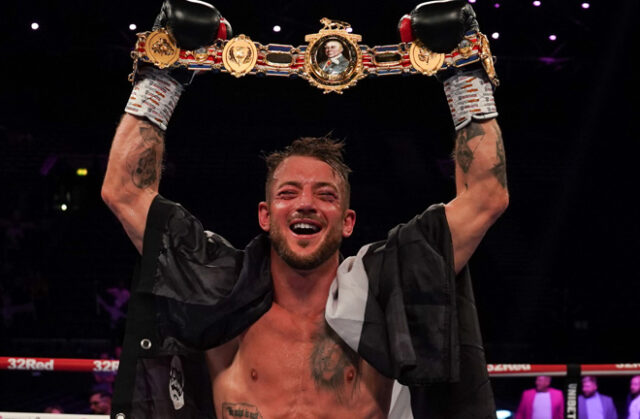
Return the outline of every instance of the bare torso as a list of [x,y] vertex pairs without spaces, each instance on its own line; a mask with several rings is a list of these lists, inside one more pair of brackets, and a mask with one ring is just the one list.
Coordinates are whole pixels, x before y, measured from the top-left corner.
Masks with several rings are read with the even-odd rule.
[[326,325],[322,316],[312,319],[289,312],[274,303],[270,310],[238,338],[220,347],[208,350],[207,357],[212,383],[216,415],[220,418],[247,417],[252,418],[385,418],[389,409],[393,381],[382,376],[343,343]]

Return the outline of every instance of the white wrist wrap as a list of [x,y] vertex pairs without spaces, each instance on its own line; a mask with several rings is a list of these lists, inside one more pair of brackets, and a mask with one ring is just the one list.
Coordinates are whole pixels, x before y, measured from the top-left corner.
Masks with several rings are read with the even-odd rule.
[[498,114],[495,104],[492,85],[485,74],[484,70],[479,69],[474,71],[457,74],[447,79],[444,83],[445,92],[452,116],[455,128],[457,130],[461,129],[470,123],[472,119],[479,120],[483,120],[496,117]]
[[183,86],[164,71],[153,67],[144,67],[138,73],[140,78],[135,84],[128,102],[125,108],[125,112],[138,116],[143,116],[163,130],[166,130],[173,111],[183,90]]

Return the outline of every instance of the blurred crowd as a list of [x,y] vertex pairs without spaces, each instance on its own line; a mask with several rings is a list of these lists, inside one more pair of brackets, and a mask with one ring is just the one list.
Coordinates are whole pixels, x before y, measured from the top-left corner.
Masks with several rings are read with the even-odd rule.
[[[578,397],[577,403],[578,411],[578,419],[640,419],[640,375],[632,376],[629,383],[629,392],[625,395],[617,395],[615,403],[613,397],[600,392],[597,377],[586,375],[581,378],[581,393]],[[558,389],[551,387],[551,376],[537,376],[535,382],[535,387],[523,391],[515,417],[517,419],[565,419],[565,402],[563,392]]]
[[[90,153],[78,154],[56,136],[33,134],[26,128],[0,126],[0,187],[3,191],[0,208],[0,356],[20,356],[107,359],[118,359],[125,321],[129,296],[127,278],[122,278],[122,272],[129,273],[133,264],[131,260],[123,260],[121,265],[105,263],[97,257],[100,241],[109,240],[115,234],[104,234],[109,223],[96,223],[96,217],[104,217],[99,191],[101,157]],[[92,378],[74,376],[60,382],[45,396],[32,400],[13,388],[25,384],[35,392],[49,383],[51,373],[17,373],[3,372],[0,381],[0,411],[10,409],[50,412],[108,413],[115,374],[103,372],[94,374]],[[76,172],[81,166],[88,169],[81,178]],[[108,256],[112,262],[119,259],[117,253],[111,252]]]

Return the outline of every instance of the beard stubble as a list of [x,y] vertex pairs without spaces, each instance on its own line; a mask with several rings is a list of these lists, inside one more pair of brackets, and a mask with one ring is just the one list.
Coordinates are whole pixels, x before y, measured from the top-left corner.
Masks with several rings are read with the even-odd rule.
[[272,246],[278,255],[290,266],[295,269],[302,270],[309,270],[317,268],[321,265],[337,252],[340,247],[342,240],[342,233],[339,226],[333,227],[326,236],[318,248],[312,254],[305,256],[298,255],[288,246],[284,232],[281,231],[272,221],[269,234]]

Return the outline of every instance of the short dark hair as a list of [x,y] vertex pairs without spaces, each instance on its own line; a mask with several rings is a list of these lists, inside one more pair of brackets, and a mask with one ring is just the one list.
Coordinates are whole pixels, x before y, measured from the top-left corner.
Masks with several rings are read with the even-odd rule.
[[112,399],[112,395],[110,392],[100,390],[102,391],[96,391],[92,393],[90,397],[92,397],[96,395],[100,395],[101,399],[108,398],[108,399]]
[[582,377],[582,381],[589,381],[596,385],[597,387],[597,379],[595,376],[591,375],[586,375]]
[[294,156],[303,156],[315,158],[328,164],[343,181],[345,193],[345,207],[349,207],[350,193],[349,174],[351,170],[344,161],[344,152],[345,142],[331,138],[329,134],[321,137],[303,137],[295,140],[283,150],[273,152],[264,156],[267,168],[267,173],[265,185],[265,196],[268,201],[274,173],[277,168],[286,158]]

